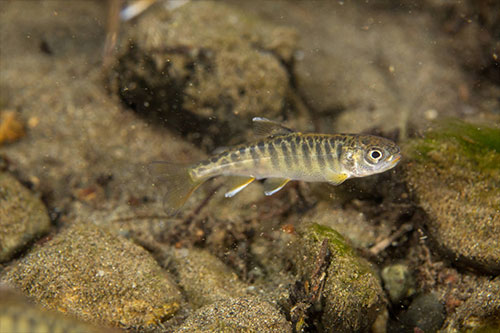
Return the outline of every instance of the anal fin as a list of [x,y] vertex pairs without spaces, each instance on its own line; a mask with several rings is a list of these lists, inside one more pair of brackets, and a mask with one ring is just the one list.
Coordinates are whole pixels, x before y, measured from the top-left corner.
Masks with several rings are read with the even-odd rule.
[[291,179],[275,178],[267,178],[264,182],[264,192],[266,196],[269,196],[274,194],[283,188],[290,180]]
[[255,180],[255,178],[253,177],[248,177],[233,176],[229,177],[229,187],[231,190],[225,193],[225,197],[228,198],[228,197],[232,197],[238,193]]

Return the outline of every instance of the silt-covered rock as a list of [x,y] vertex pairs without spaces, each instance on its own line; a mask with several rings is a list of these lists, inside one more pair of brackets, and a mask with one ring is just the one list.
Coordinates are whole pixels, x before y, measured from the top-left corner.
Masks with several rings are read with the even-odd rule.
[[272,304],[253,297],[242,297],[238,298],[229,298],[201,308],[189,317],[186,321],[176,332],[277,332],[292,332],[291,325],[279,311]]
[[247,286],[238,278],[238,276],[216,257],[206,251],[194,249],[182,249],[180,250],[175,250],[171,256],[177,276],[179,285],[184,291],[188,301],[194,308],[198,308],[202,306],[232,297],[244,295],[244,291]]
[[13,262],[0,277],[0,281],[19,289],[45,307],[73,315],[84,320],[125,328],[153,327],[174,315],[179,308],[181,299],[180,293],[171,279],[145,250],[125,239],[111,234],[94,226],[88,225],[74,225],[63,231],[41,246],[37,246],[19,262]]
[[41,200],[32,194],[13,177],[6,173],[0,173],[0,262],[3,262],[11,258],[13,254],[39,235],[47,232],[50,227],[50,220],[45,207]]
[[278,118],[284,108],[290,88],[288,73],[284,63],[291,63],[296,38],[293,29],[274,26],[222,3],[206,1],[193,1],[171,11],[160,7],[141,16],[136,25],[130,27],[126,39],[127,43],[121,50],[116,66],[118,93],[125,102],[141,113],[164,119],[166,125],[191,136],[187,137],[213,150],[214,145],[227,145],[229,140],[246,130],[252,117],[265,115],[271,118]]

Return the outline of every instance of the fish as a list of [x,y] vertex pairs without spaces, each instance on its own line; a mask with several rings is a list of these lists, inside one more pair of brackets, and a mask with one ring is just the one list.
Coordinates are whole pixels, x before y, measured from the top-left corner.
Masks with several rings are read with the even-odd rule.
[[277,122],[261,117],[254,117],[253,121],[255,133],[263,139],[227,149],[205,160],[192,164],[182,164],[160,161],[151,162],[148,169],[156,178],[153,186],[165,186],[164,207],[168,215],[175,215],[182,207],[194,191],[207,180],[219,176],[229,177],[230,186],[224,197],[232,197],[256,180],[264,179],[264,194],[270,196],[281,190],[289,181],[325,182],[335,185],[339,185],[349,178],[359,178],[381,173],[395,167],[401,158],[400,148],[391,140],[378,136],[359,134],[322,134],[297,132]]

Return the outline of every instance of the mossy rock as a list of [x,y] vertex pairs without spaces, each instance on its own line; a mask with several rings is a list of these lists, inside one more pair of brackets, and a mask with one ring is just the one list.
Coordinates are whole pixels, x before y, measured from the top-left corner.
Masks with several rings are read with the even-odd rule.
[[428,215],[426,223],[429,234],[435,242],[435,247],[457,263],[469,268],[475,268],[487,273],[500,273],[500,249],[498,238],[491,235],[500,235],[500,128],[471,124],[455,120],[449,120],[428,131],[423,138],[414,139],[407,143],[404,149],[409,160],[406,164],[406,176],[408,183],[418,202]]
[[299,237],[296,263],[300,278],[305,281],[309,279],[316,266],[316,261],[323,242],[327,238],[330,252],[330,263],[327,270],[327,277],[322,294],[323,298],[321,320],[321,325],[324,330],[330,332],[364,332],[372,325],[384,304],[384,299],[381,284],[374,271],[366,260],[358,256],[354,250],[338,232],[326,226],[314,223],[302,225],[298,230]]

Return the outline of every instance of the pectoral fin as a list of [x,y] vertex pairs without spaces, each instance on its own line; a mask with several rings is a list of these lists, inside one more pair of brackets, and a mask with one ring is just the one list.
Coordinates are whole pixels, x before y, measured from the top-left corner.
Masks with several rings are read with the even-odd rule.
[[345,181],[348,177],[349,176],[345,173],[340,173],[338,174],[333,174],[329,176],[328,180],[330,184],[335,185],[339,185]]
[[232,197],[238,193],[255,180],[255,178],[253,177],[247,177],[231,176],[233,177],[229,177],[229,188],[231,188],[231,190],[225,193],[225,197]]
[[272,195],[282,189],[290,180],[291,179],[273,178],[269,178],[264,181],[264,191],[266,196],[268,196]]
[[270,120],[266,118],[259,117],[255,117],[252,119],[254,128],[254,133],[259,136],[268,137],[283,135],[289,134],[295,132],[295,131],[282,125],[281,123]]

